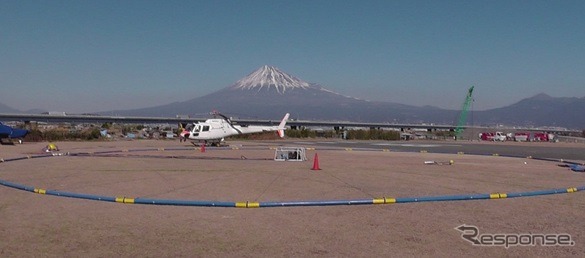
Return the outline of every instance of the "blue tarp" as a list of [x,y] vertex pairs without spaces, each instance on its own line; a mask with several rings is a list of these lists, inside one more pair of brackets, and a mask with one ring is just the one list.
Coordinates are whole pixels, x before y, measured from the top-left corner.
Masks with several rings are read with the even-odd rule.
[[585,172],[585,166],[579,165],[570,165],[570,169],[575,172]]

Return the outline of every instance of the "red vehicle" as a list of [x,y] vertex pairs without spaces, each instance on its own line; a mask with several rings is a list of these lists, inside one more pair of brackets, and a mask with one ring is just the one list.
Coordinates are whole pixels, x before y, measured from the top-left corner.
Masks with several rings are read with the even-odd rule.
[[542,133],[543,132],[539,133],[533,133],[533,136],[532,140],[535,141],[552,141],[554,136],[554,135],[546,133]]
[[514,141],[521,142],[525,142],[530,140],[530,133],[526,132],[518,132],[514,134]]
[[479,136],[480,139],[486,141],[506,141],[506,136],[504,133],[500,132],[487,132],[485,133],[480,133]]

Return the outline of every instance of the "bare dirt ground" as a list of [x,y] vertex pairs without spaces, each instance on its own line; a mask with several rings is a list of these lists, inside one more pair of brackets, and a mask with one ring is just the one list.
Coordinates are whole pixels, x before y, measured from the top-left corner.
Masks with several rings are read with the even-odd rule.
[[[161,206],[113,203],[43,195],[0,186],[0,257],[110,257],[115,256],[172,257],[350,257],[425,256],[440,257],[469,256],[493,257],[514,256],[583,256],[585,252],[585,192],[506,199],[350,206],[290,207],[247,209],[207,207]],[[306,162],[277,162],[272,160],[274,152],[261,142],[232,142],[232,146],[245,145],[238,150],[209,148],[203,153],[198,149],[187,151],[158,151],[121,153],[122,157],[79,157],[65,156],[0,163],[0,179],[38,188],[110,196],[143,197],[160,199],[203,200],[242,202],[340,200],[382,197],[413,197],[464,194],[517,192],[585,186],[585,173],[575,173],[552,162],[504,157],[445,154],[384,152],[380,151],[308,150]],[[507,248],[499,246],[479,247],[463,239],[460,231],[453,229],[463,224],[476,226],[480,234],[570,234],[575,246],[514,246]],[[77,152],[150,148],[187,147],[176,141],[144,141],[85,142],[56,142],[62,152]],[[24,145],[0,146],[0,158],[10,158],[38,154],[47,143],[25,143]],[[315,152],[319,155],[321,171],[310,170]],[[454,161],[454,165],[424,165],[427,160]]]

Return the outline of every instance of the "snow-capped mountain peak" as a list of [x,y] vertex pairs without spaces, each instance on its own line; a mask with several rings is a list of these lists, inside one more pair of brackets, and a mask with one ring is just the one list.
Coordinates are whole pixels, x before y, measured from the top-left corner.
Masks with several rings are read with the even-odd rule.
[[265,65],[252,73],[236,82],[232,87],[234,89],[244,89],[249,90],[254,89],[259,91],[263,89],[270,90],[268,89],[274,88],[279,94],[284,94],[286,90],[299,88],[302,89],[306,89],[310,87],[310,84],[286,73],[275,67]]

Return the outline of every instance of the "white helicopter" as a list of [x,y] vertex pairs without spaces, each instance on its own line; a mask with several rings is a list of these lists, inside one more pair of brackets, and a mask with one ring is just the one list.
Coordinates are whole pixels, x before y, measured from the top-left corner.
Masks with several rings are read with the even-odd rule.
[[212,112],[213,115],[219,116],[223,118],[208,119],[204,122],[200,122],[188,125],[180,134],[181,139],[191,140],[195,145],[197,141],[201,144],[219,146],[223,142],[225,137],[241,134],[246,134],[272,131],[276,131],[282,139],[284,135],[285,126],[290,114],[286,113],[284,117],[278,126],[248,126],[234,125],[229,118],[217,112]]

